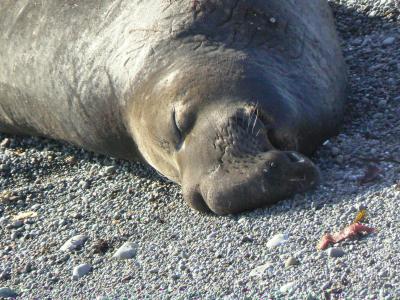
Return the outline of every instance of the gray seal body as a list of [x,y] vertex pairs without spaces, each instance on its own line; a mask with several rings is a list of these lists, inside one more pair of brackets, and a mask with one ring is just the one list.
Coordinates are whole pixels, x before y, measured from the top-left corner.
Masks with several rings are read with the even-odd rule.
[[211,210],[218,214],[233,213],[269,204],[315,186],[318,181],[318,170],[306,156],[311,153],[326,139],[336,133],[342,120],[346,89],[346,72],[329,6],[325,0],[246,0],[148,0],[144,1],[110,0],[63,1],[59,0],[3,0],[0,4],[0,131],[15,134],[39,135],[67,141],[90,150],[130,160],[143,159],[167,177],[182,185],[184,198],[194,208],[203,211]]

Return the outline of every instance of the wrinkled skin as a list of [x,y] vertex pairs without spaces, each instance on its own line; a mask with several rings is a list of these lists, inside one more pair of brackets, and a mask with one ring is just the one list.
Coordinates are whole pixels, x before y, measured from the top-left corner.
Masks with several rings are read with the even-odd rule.
[[336,133],[342,119],[346,82],[345,69],[328,4],[322,0],[298,1],[264,0],[144,1],[58,1],[18,2],[5,0],[0,5],[0,69],[0,113],[0,132],[41,135],[68,141],[91,150],[127,159],[143,159],[168,178],[182,185],[184,198],[192,208],[222,215],[268,205],[314,187],[319,181],[318,169],[305,155],[312,153],[325,139]]

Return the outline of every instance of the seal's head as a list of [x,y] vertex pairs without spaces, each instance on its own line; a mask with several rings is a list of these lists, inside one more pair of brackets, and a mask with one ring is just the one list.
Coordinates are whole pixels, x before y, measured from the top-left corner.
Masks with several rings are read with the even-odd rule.
[[[303,150],[298,146],[300,138],[297,104],[276,88],[273,77],[267,78],[264,71],[257,72],[257,68],[238,63],[233,69],[228,61],[217,61],[211,66],[209,61],[196,66],[176,65],[159,72],[140,89],[141,100],[135,102],[130,112],[130,127],[135,140],[144,159],[165,176],[182,185],[184,199],[194,208],[201,211],[210,210],[220,215],[238,212],[274,203],[295,193],[304,191],[316,185],[320,173],[309,159],[295,150]],[[219,68],[209,69],[213,65]]]

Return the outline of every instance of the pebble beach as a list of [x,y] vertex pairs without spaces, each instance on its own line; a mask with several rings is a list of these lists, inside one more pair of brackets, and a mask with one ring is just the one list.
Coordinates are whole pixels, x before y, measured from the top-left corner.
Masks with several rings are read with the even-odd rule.
[[[58,141],[35,137],[19,137],[0,134],[0,298],[35,299],[297,299],[400,299],[400,19],[400,2],[396,0],[331,0],[348,70],[350,91],[344,124],[340,134],[326,141],[311,158],[321,170],[322,181],[318,188],[266,208],[224,217],[199,213],[189,208],[183,200],[179,186],[163,178],[149,167],[92,153]],[[349,225],[361,210],[367,211],[363,223],[374,228],[375,232],[329,246],[327,250],[317,250],[317,245],[324,233],[338,231]]]

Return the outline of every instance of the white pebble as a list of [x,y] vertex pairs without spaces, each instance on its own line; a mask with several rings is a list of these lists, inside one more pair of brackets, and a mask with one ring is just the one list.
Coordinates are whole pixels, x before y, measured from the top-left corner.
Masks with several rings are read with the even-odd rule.
[[82,277],[88,273],[92,271],[92,266],[88,264],[82,264],[75,267],[74,266],[72,278],[75,280],[77,280]]
[[332,247],[327,250],[327,254],[331,257],[342,257],[345,253],[343,249],[341,248],[336,247]]
[[262,265],[261,265],[253,269],[249,274],[250,277],[260,277],[264,275],[267,272],[272,270],[273,266],[271,263],[267,263]]
[[114,253],[113,258],[122,259],[131,259],[135,257],[137,252],[137,245],[134,243],[130,242],[126,242]]
[[87,236],[83,235],[77,235],[71,238],[66,242],[64,244],[60,249],[62,251],[72,251],[84,245],[84,244],[88,238]]
[[267,247],[270,248],[276,247],[281,245],[287,242],[288,238],[288,235],[286,234],[275,234],[267,243]]
[[388,46],[393,44],[395,40],[395,38],[393,37],[387,37],[387,38],[383,40],[382,44],[385,46]]
[[296,283],[297,282],[292,281],[294,282],[291,282],[287,283],[280,287],[280,292],[282,293],[286,293],[293,289],[295,287]]
[[287,268],[293,266],[298,265],[300,264],[299,260],[294,257],[292,257],[292,256],[288,258],[285,262],[285,267]]
[[116,170],[116,167],[114,166],[108,166],[103,169],[103,173],[109,175],[109,174],[113,174]]

